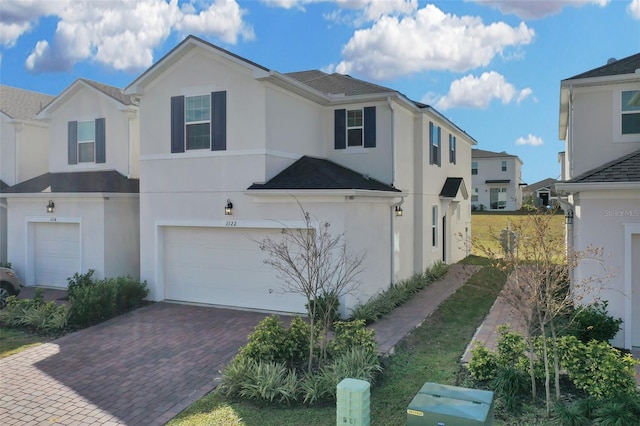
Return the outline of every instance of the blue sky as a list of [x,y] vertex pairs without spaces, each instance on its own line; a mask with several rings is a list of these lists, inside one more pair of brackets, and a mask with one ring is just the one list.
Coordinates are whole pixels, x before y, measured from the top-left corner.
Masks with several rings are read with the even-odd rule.
[[432,105],[478,141],[478,148],[515,154],[524,161],[523,180],[528,183],[560,175],[556,154],[564,148],[558,137],[559,81],[604,64],[611,58],[621,58],[640,52],[640,0],[453,0],[428,2],[420,0],[189,0],[1,0],[0,5],[0,84],[56,95],[80,76],[123,88],[190,33],[273,70],[287,72],[314,69],[344,73],[398,90],[412,99]]

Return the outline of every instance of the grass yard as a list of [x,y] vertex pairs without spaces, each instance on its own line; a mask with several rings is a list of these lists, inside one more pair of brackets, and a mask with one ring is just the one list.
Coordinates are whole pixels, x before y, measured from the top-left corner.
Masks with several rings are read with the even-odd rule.
[[[506,279],[503,273],[492,268],[485,267],[474,275],[429,318],[396,348],[396,354],[385,360],[385,370],[372,389],[371,398],[371,424],[382,426],[406,424],[406,409],[412,398],[425,382],[434,382],[456,385],[460,369],[459,360],[466,346],[496,298]],[[172,426],[195,425],[233,425],[256,426],[295,425],[336,425],[335,404],[310,407],[294,406],[286,407],[227,400],[214,391],[195,403],[167,425]],[[469,263],[477,263],[477,258],[472,258]]]
[[[472,254],[479,256],[487,256],[478,248],[481,246],[487,247],[497,253],[501,253],[501,247],[499,242],[500,232],[510,224],[514,224],[527,219],[527,214],[520,212],[491,212],[484,211],[480,212],[472,212],[471,219]],[[559,239],[561,242],[564,238],[565,226],[564,214],[560,212],[555,214],[551,220],[552,227],[550,235],[552,239]]]
[[18,330],[5,328],[0,328],[0,358],[4,358],[32,347],[36,346],[49,340],[47,337],[40,336]]

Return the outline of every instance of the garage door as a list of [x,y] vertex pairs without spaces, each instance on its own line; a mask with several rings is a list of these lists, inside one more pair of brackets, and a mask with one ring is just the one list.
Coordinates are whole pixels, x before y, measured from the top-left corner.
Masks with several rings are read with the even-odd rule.
[[256,242],[268,237],[279,238],[280,230],[195,227],[164,227],[163,232],[163,262],[161,262],[164,274],[165,298],[170,300],[290,312],[305,312],[304,298],[298,295],[284,294],[275,271],[269,266],[263,263],[265,256]]
[[67,287],[67,278],[80,271],[80,239],[79,224],[59,223],[34,223],[34,251],[35,285],[62,287]]

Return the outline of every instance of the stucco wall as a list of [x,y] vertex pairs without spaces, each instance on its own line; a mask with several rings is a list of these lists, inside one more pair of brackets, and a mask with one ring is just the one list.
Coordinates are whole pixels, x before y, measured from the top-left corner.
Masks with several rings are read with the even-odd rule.
[[125,196],[112,196],[104,200],[105,236],[104,235],[105,247],[104,275],[107,277],[130,276],[136,279],[139,277],[140,263],[140,252],[139,229],[140,224],[139,207],[139,199],[137,195],[129,195]]

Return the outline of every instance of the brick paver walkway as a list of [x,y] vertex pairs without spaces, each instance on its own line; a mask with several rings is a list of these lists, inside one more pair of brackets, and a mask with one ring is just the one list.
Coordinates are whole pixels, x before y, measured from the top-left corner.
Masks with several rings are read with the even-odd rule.
[[167,303],[156,303],[93,327],[70,334],[56,340],[0,360],[0,425],[162,425],[198,399],[213,389],[219,379],[219,371],[235,354],[255,325],[267,315],[260,313]]

